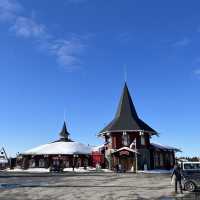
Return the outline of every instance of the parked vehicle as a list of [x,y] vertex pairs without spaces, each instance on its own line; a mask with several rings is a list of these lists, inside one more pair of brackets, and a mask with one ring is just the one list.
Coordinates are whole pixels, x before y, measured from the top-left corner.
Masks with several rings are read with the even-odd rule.
[[183,180],[183,185],[185,190],[192,192],[199,188],[200,188],[200,162],[183,162],[182,164]]

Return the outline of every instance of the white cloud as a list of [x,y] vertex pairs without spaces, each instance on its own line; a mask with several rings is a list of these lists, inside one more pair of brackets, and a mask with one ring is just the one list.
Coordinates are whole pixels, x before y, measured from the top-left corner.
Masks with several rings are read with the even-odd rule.
[[199,78],[200,76],[200,69],[196,69],[195,71],[194,69],[194,74],[198,76]]
[[19,12],[24,9],[23,8],[16,0],[0,0],[0,20],[5,21],[12,20],[16,18],[18,12]]
[[173,46],[178,47],[183,47],[188,46],[191,42],[191,40],[190,39],[185,37],[185,38],[182,39],[177,41],[173,44]]
[[10,30],[15,31],[16,35],[28,38],[29,37],[34,37],[36,38],[41,37],[46,35],[45,28],[45,26],[34,21],[33,19],[26,17],[19,16],[18,18],[17,16],[15,23],[11,26]]
[[57,58],[58,63],[65,66],[72,66],[68,68],[70,69],[71,71],[72,67],[76,68],[80,65],[80,61],[77,57],[81,52],[83,50],[84,46],[79,39],[73,38],[70,40],[56,40],[50,43],[49,42],[48,48],[52,54],[56,56]]
[[[83,42],[78,36],[66,39],[61,39],[57,38],[48,31],[45,25],[37,22],[33,17],[29,16],[24,16],[23,9],[22,5],[21,5],[15,0],[0,0],[0,19],[5,22],[9,21],[9,26],[10,26],[9,30],[15,33],[17,37],[22,37],[26,39],[32,39],[36,40],[39,47],[42,47],[43,51],[55,57],[56,61],[61,65],[65,67],[68,71],[72,71],[73,69],[77,69],[81,63],[79,58],[80,54],[84,48]],[[76,0],[74,1],[80,1]]]

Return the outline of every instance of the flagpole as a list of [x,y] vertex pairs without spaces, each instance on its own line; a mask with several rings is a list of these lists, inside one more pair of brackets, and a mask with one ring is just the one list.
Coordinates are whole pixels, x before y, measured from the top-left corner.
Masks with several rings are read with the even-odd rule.
[[137,136],[135,139],[135,150],[136,154],[134,155],[136,155],[135,159],[136,163],[136,168],[135,169],[137,174],[138,169],[138,165],[137,152]]

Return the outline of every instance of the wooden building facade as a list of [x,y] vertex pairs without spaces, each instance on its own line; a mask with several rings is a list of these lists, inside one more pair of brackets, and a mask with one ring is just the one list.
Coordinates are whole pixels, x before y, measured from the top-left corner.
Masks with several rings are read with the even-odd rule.
[[150,138],[159,134],[156,131],[139,118],[134,105],[126,83],[125,84],[123,91],[116,114],[114,118],[97,136],[102,137],[105,139],[104,151],[102,152],[105,156],[105,165],[108,168],[113,170],[117,165],[120,165],[124,171],[134,171],[148,169],[163,168],[172,168],[175,162],[175,153],[178,149],[151,144]]
[[4,148],[2,147],[0,150],[0,170],[3,170],[9,167],[9,161],[8,157]]

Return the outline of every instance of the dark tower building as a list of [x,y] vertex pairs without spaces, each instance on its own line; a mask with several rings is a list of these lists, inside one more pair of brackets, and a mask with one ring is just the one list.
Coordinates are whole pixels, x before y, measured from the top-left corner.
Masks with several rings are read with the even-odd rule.
[[[139,117],[137,113],[130,94],[126,82],[123,91],[118,107],[117,111],[114,118],[98,135],[105,138],[105,157],[107,161],[107,166],[112,170],[117,164],[121,165],[124,171],[135,171],[138,169],[150,169],[158,167],[165,167],[164,159],[164,155],[166,152],[169,153],[168,161],[169,167],[173,167],[175,157],[174,156],[174,150],[176,149],[168,148],[166,149],[165,147],[160,145],[160,147],[165,148],[165,149],[159,149],[159,152],[161,152],[158,157],[154,158],[156,150],[155,145],[151,144],[150,141],[151,136],[158,135],[157,131],[156,131],[143,121]],[[156,163],[158,159],[163,160],[157,164]]]

